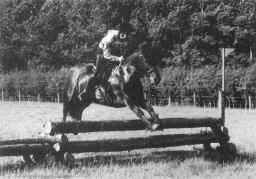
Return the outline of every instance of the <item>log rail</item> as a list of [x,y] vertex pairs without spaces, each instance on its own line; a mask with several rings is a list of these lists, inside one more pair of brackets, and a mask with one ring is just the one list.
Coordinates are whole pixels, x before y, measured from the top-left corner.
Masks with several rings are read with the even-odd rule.
[[[121,120],[95,121],[91,121],[69,122],[49,122],[49,123],[45,125],[45,133],[48,134],[52,135],[66,133],[81,133],[92,132],[115,131],[128,131],[143,130],[145,129],[145,125],[141,120],[137,119],[135,120]],[[221,120],[217,118],[213,118],[207,117],[209,118],[166,118],[160,119],[161,126],[165,129],[172,128],[190,128],[209,127],[213,127],[217,125],[221,124]]]

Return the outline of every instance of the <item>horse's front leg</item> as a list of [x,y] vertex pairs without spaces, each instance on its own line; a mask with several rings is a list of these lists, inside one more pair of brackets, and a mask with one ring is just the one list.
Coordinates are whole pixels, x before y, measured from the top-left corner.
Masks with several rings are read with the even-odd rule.
[[147,111],[151,117],[152,118],[152,122],[153,123],[152,125],[154,129],[155,127],[155,131],[157,129],[161,129],[161,125],[160,127],[161,124],[158,114],[155,112],[151,104],[150,103],[145,101],[145,102],[141,107]]
[[121,88],[120,86],[116,85],[112,85],[112,88],[114,93],[117,98],[119,98],[119,100],[123,101],[134,113],[146,124],[146,128],[150,130],[155,130],[155,127],[154,129],[151,123],[144,114],[142,110],[136,105],[135,104],[125,93]]

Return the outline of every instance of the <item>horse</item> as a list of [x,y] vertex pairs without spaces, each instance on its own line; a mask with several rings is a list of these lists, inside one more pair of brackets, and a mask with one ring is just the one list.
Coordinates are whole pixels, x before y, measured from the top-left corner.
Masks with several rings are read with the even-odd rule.
[[[93,85],[88,85],[96,80],[94,77],[95,73],[95,68],[94,64],[90,63],[79,66],[72,67],[67,76],[65,84],[63,110],[63,122],[65,122],[68,115],[70,115],[74,120],[81,121],[82,119],[82,113],[84,109],[88,107],[91,103],[95,103],[115,107],[123,107],[128,106],[144,123],[147,130],[156,130],[161,129],[160,121],[158,116],[151,105],[147,101],[144,96],[143,85],[140,79],[146,76],[150,79],[151,83],[157,83],[160,81],[160,77],[158,69],[148,64],[142,53],[136,52],[129,56],[111,72],[111,74],[107,81],[108,87],[100,84],[92,86]],[[146,110],[149,114],[151,118],[148,119],[144,114],[142,109]]]

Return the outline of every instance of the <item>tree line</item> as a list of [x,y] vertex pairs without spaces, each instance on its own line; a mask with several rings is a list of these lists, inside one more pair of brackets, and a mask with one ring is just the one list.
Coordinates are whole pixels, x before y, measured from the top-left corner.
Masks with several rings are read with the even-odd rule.
[[[15,89],[21,87],[27,90],[35,88],[42,93],[49,93],[52,85],[51,81],[63,80],[66,70],[71,66],[91,62],[95,62],[98,44],[106,31],[124,20],[131,23],[137,35],[135,46],[145,44],[145,55],[150,64],[160,66],[162,70],[162,80],[160,84],[169,94],[178,95],[182,93],[191,93],[199,89],[209,95],[215,94],[221,83],[221,76],[220,72],[221,62],[219,49],[223,47],[235,49],[226,57],[227,93],[232,94],[236,88],[232,88],[234,81],[239,81],[242,88],[254,93],[256,67],[255,63],[256,35],[256,17],[255,12],[256,4],[255,0],[0,0],[0,84],[1,88]],[[63,82],[59,81],[54,89],[63,90]]]

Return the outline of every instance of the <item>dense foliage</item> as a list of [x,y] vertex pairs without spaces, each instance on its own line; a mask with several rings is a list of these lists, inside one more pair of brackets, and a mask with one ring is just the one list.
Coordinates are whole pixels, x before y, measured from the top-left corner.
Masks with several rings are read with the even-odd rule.
[[[23,87],[27,84],[16,84],[14,80],[30,81],[30,75],[34,75],[38,78],[48,79],[48,74],[64,74],[61,69],[77,64],[95,61],[98,43],[108,28],[112,28],[123,20],[129,21],[133,26],[136,32],[136,40],[134,45],[145,44],[146,56],[150,63],[161,67],[163,79],[161,85],[170,88],[174,94],[179,94],[183,88],[193,92],[200,86],[206,88],[209,94],[213,94],[220,86],[221,81],[220,70],[220,47],[227,47],[236,49],[227,57],[227,89],[231,91],[232,82],[237,78],[243,86],[254,89],[256,82],[255,73],[256,69],[254,53],[256,46],[256,17],[255,12],[256,4],[255,0],[0,0],[0,57],[1,87],[10,88]],[[51,87],[49,80],[44,80],[44,85],[37,86],[38,89]],[[55,82],[64,77],[56,77]],[[3,81],[13,81],[8,84]]]

